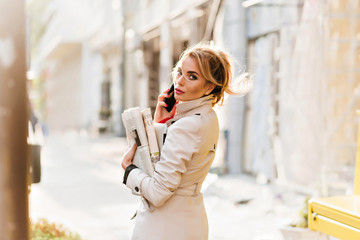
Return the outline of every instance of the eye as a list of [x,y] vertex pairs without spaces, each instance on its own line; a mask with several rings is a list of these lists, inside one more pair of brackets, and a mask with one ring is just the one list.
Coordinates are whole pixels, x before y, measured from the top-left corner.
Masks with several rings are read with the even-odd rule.
[[183,74],[182,73],[181,69],[178,69],[176,73],[177,77],[179,77]]
[[197,80],[197,77],[194,75],[190,75],[189,79],[192,80]]

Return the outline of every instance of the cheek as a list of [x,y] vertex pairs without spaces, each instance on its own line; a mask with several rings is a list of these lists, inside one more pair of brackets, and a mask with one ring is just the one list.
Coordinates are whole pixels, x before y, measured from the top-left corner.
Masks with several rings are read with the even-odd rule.
[[203,84],[193,84],[193,85],[190,90],[189,92],[193,95],[201,96],[204,95],[204,94],[206,90]]

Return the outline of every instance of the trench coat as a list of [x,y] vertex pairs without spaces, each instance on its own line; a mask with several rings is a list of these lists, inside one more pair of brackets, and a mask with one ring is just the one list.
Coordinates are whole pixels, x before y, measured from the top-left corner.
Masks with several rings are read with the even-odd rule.
[[208,222],[201,191],[201,186],[209,170],[215,155],[219,132],[219,126],[216,114],[212,107],[212,94],[198,99],[177,104],[176,113],[173,118],[167,121],[168,129],[166,140],[162,148],[160,160],[155,165],[153,177],[149,176],[138,168],[133,169],[127,174],[126,184],[131,190],[141,196],[142,202],[138,210],[131,239],[142,240],[208,240]]

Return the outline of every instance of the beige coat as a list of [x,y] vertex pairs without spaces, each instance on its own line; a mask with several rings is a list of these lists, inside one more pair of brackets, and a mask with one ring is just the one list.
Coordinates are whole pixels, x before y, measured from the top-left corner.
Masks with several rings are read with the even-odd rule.
[[166,139],[162,149],[160,161],[155,166],[155,172],[151,178],[139,169],[132,170],[128,176],[126,185],[133,191],[142,196],[142,204],[137,213],[132,239],[147,240],[208,240],[208,223],[201,190],[201,186],[214,159],[219,130],[217,117],[211,106],[212,95],[198,99],[178,104],[176,115],[165,124],[169,125]]

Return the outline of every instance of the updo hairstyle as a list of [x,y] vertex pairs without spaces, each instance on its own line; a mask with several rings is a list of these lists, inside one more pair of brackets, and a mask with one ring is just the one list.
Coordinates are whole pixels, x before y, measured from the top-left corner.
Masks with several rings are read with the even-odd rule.
[[180,57],[180,59],[174,68],[172,74],[173,77],[176,76],[177,70],[179,68],[186,57],[191,57],[197,63],[202,74],[206,80],[216,85],[214,89],[211,93],[214,97],[212,104],[213,106],[218,103],[221,105],[224,99],[224,92],[231,95],[240,94],[231,90],[230,84],[232,80],[232,67],[230,61],[230,56],[225,51],[217,49],[211,46],[202,44],[198,44],[185,50]]

